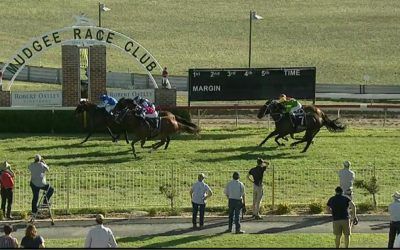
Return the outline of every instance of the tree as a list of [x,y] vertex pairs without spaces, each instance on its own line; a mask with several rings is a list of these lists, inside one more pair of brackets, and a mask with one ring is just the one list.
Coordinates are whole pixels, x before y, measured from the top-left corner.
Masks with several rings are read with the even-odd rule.
[[159,187],[160,192],[166,196],[166,198],[170,200],[170,205],[172,210],[174,209],[174,205],[175,197],[177,196],[177,192],[175,188],[174,188],[169,184],[164,185]]
[[373,170],[373,175],[369,181],[368,182],[363,180],[356,180],[354,184],[356,186],[354,187],[365,189],[368,193],[372,195],[374,208],[375,210],[377,206],[376,195],[379,191],[379,186],[377,183],[377,179],[375,173],[375,166]]

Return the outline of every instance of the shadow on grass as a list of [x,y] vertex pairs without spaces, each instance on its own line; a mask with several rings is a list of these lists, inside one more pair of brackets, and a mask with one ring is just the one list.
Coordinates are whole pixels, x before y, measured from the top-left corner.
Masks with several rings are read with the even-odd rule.
[[91,152],[87,152],[74,154],[70,154],[52,155],[46,156],[46,159],[55,159],[53,160],[62,159],[66,159],[85,158],[89,158],[108,157],[112,157],[125,156],[128,154],[126,153],[131,153],[133,157],[132,150],[128,146],[126,150],[125,150],[109,152],[103,152],[99,151]]
[[259,158],[257,157],[268,158],[269,160],[278,159],[296,159],[305,158],[307,154],[299,154],[291,155],[288,153],[283,152],[277,153],[273,155],[269,154],[268,156],[264,153],[267,151],[272,151],[278,148],[277,147],[267,148],[260,148],[256,146],[251,146],[249,147],[232,148],[228,148],[213,150],[215,149],[205,150],[198,150],[198,152],[203,153],[215,153],[234,152],[238,150],[243,151],[247,151],[247,152],[221,157],[216,157],[214,158],[210,157],[206,159],[202,158],[195,160],[200,162],[221,161],[247,160],[253,160]]
[[326,223],[330,223],[333,219],[329,216],[325,216],[327,217],[315,218],[307,218],[300,222],[295,224],[283,227],[276,227],[268,228],[268,229],[257,232],[256,234],[271,234],[285,232],[303,228],[306,228],[312,226],[321,225]]
[[383,223],[372,225],[370,225],[371,230],[380,230],[390,228],[390,224],[388,221],[387,223]]
[[[172,247],[183,244],[191,242],[196,241],[213,238],[224,234],[223,229],[221,232],[210,235],[188,235],[187,237],[176,239],[169,240],[164,242],[153,243],[146,245],[140,246],[140,248],[153,248],[168,247]],[[199,232],[198,230],[194,230],[191,228],[187,228],[185,229],[177,229],[161,233],[140,236],[138,237],[126,237],[118,239],[118,243],[126,243],[138,241],[147,241],[153,239],[154,237],[165,236],[173,236],[180,235],[192,232]],[[204,226],[203,230],[220,227],[223,226],[227,226],[227,220],[210,224]]]
[[174,136],[173,139],[174,140],[222,140],[239,138],[252,136],[256,134],[252,133],[238,133],[218,134],[213,134],[215,133],[209,134],[206,133],[204,134],[200,132],[200,134],[198,136],[189,134],[179,134]]

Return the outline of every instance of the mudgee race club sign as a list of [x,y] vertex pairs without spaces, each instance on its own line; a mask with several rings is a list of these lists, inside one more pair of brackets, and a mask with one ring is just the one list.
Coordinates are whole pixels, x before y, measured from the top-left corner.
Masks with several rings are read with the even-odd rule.
[[6,69],[9,72],[14,75],[22,66],[25,66],[26,62],[33,58],[38,54],[56,45],[66,44],[67,43],[72,45],[87,46],[99,44],[113,46],[123,50],[128,53],[138,61],[148,71],[153,71],[158,65],[156,59],[143,47],[138,43],[130,38],[120,33],[110,30],[106,28],[90,26],[77,26],[73,27],[70,27],[48,33],[40,37],[34,39],[29,43],[22,47],[16,55],[14,55]]

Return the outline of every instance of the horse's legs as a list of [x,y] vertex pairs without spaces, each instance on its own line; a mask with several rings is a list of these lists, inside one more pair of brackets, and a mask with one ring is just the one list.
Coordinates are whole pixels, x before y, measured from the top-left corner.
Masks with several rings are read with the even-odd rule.
[[285,139],[285,137],[287,141],[287,137],[283,136],[282,136],[278,134],[277,138],[276,136],[275,138],[276,139],[274,139],[276,143],[280,146],[284,146],[286,144],[282,143],[278,143],[280,142],[278,140],[282,138],[283,139]]
[[141,139],[134,137],[131,143],[132,150],[135,158],[137,158],[137,156],[135,150],[134,144]]
[[305,147],[301,153],[305,153],[313,140],[313,139],[317,133],[318,133],[320,129],[317,129],[316,131],[311,134],[312,135],[307,138],[307,143]]
[[299,140],[295,142],[291,143],[291,147],[293,147],[298,144],[301,143],[306,142],[311,135],[312,138],[312,132],[311,132],[307,130],[304,136],[304,137]]
[[86,137],[80,144],[82,144],[86,142],[93,133],[92,131],[89,131],[88,135]]
[[147,140],[142,139],[144,140],[141,140],[141,148],[145,148],[144,145],[146,141]]
[[157,149],[166,143],[167,139],[166,138],[162,138],[164,139],[161,139],[161,141],[153,145],[152,149],[153,147],[153,150],[155,150]]
[[[126,143],[129,144],[129,142],[127,130],[126,129],[124,134],[125,136]],[[143,144],[144,144],[144,143],[143,142]]]
[[164,148],[165,151],[168,147],[170,141],[170,137],[168,135],[166,138],[166,144]]
[[107,126],[107,129],[109,133],[112,138],[113,143],[114,142],[117,142],[117,140],[119,136],[117,137],[114,136],[110,128]]
[[[260,147],[270,138],[274,136],[280,134],[276,131],[278,130],[275,130],[269,134],[258,146],[259,147]],[[279,146],[279,143],[278,144]]]

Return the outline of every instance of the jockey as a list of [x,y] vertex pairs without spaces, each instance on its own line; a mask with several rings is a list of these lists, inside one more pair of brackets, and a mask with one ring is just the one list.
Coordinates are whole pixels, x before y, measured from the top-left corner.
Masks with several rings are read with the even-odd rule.
[[136,104],[142,108],[144,113],[144,117],[151,118],[156,118],[158,117],[158,113],[156,110],[155,105],[148,100],[148,99],[140,97],[141,96],[137,96],[133,99]]
[[[295,121],[297,117],[301,117],[301,122],[302,124],[303,120],[304,111],[303,111],[301,103],[294,98],[288,97],[284,94],[282,94],[279,96],[279,100],[278,102],[282,104],[285,108],[285,113],[289,113],[293,118]],[[295,130],[297,129],[297,123],[294,124]]]
[[148,99],[140,97],[141,96],[137,96],[133,99],[137,106],[138,106],[137,113],[139,115],[146,121],[147,120],[154,128],[158,128],[158,125],[159,119],[151,119],[154,118],[158,118],[158,113],[156,110],[155,105],[148,100]]
[[97,106],[100,108],[105,108],[105,109],[109,114],[113,115],[111,111],[113,110],[116,105],[118,101],[114,98],[105,94],[104,94],[100,96],[101,103]]

